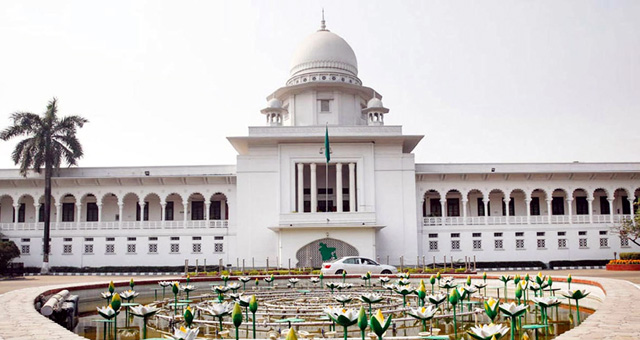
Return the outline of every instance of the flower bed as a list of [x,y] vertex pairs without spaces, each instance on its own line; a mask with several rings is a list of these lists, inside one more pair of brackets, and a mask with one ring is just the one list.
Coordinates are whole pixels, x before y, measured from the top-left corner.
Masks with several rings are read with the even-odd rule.
[[607,271],[608,270],[617,271],[640,271],[640,260],[611,260],[606,266]]

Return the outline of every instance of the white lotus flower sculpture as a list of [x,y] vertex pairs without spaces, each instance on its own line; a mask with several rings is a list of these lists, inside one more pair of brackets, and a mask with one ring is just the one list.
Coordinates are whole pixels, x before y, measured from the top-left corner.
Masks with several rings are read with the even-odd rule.
[[499,305],[499,308],[505,315],[511,319],[511,340],[515,340],[516,324],[517,318],[522,315],[527,311],[527,305],[517,305],[513,303],[503,303]]
[[427,307],[413,308],[408,311],[408,314],[413,317],[421,321],[422,323],[422,331],[426,331],[426,322],[427,320],[431,320],[435,315],[438,310],[436,306],[431,305]]
[[174,328],[174,333],[172,337],[177,340],[195,340],[199,332],[199,328],[187,329],[183,327],[179,327],[181,328]]
[[372,304],[381,302],[383,300],[383,296],[379,294],[371,293],[363,293],[359,298],[362,302],[367,303],[369,307],[369,316],[373,315],[372,314]]
[[230,315],[233,310],[234,304],[227,302],[221,303],[213,303],[209,305],[205,306],[198,306],[199,309],[209,314],[218,319],[219,323],[219,327],[222,332],[224,326],[222,325],[223,317],[227,315]]
[[161,309],[154,306],[146,305],[140,305],[136,306],[130,306],[130,312],[135,316],[143,318],[143,339],[147,339],[147,322],[149,318],[157,313]]
[[343,308],[344,308],[345,304],[351,302],[352,300],[352,298],[348,295],[335,295],[334,298],[337,301],[341,303]]
[[498,324],[498,325],[491,323],[492,324],[487,324],[479,326],[472,327],[468,332],[469,335],[475,339],[482,340],[491,340],[493,339],[498,340],[504,336],[509,330],[509,327],[502,325]]
[[120,297],[123,299],[127,301],[134,299],[140,294],[132,290],[128,290],[120,293]]

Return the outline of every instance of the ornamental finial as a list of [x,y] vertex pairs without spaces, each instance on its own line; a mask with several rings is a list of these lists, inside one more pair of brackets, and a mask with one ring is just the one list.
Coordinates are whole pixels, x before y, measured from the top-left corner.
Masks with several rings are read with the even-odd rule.
[[324,8],[322,8],[322,17],[320,29],[321,30],[323,31],[326,30],[326,27],[324,15]]

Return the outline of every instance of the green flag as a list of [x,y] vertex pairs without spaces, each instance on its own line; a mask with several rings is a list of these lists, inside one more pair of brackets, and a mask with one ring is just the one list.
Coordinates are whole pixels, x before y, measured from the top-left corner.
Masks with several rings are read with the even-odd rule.
[[328,130],[328,126],[326,126],[325,139],[324,145],[325,147],[325,154],[326,162],[329,163],[330,161],[330,147]]

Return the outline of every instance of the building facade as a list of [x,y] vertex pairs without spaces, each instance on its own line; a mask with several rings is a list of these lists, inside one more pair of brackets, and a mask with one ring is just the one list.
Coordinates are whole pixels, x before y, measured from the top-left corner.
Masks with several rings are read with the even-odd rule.
[[[238,153],[236,165],[163,167],[67,168],[53,179],[50,266],[160,266],[184,264],[184,260],[260,267],[271,266],[319,266],[323,259],[319,248],[330,249],[335,256],[358,255],[376,258],[383,262],[412,264],[427,259],[475,257],[479,261],[536,261],[596,259],[612,258],[614,253],[638,248],[611,233],[612,226],[633,215],[640,192],[640,163],[492,164],[416,164],[412,152],[424,136],[403,134],[402,127],[385,125],[385,116],[390,113],[375,90],[363,85],[358,76],[357,56],[346,41],[325,28],[324,21],[319,30],[302,41],[292,59],[290,77],[284,86],[271,93],[263,110],[266,126],[250,127],[247,136],[227,138]],[[0,170],[0,232],[19,246],[25,266],[40,266],[42,258],[43,177],[34,173],[22,178],[16,170]],[[325,132],[330,134],[330,162],[326,162]]]

